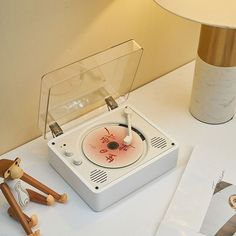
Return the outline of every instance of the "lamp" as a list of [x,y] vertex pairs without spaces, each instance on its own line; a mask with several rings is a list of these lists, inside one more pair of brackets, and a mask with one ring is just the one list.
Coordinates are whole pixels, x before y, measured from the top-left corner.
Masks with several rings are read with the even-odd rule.
[[197,119],[203,122],[211,124],[218,124],[225,123],[233,118],[236,102],[236,16],[236,0],[227,0],[227,2],[220,0],[155,0],[155,2],[165,9],[177,15],[202,24],[198,49],[198,54],[196,60],[195,71],[190,106],[190,113]]

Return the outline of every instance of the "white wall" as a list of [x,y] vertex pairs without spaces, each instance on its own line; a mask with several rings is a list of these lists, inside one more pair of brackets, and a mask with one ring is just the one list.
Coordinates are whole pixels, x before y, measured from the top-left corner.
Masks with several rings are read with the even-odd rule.
[[0,132],[0,153],[3,153],[38,136],[37,118],[40,86],[40,79],[43,74],[51,70],[69,63],[116,44],[133,38],[144,48],[144,54],[137,77],[136,86],[140,86],[169,71],[189,61],[195,57],[199,32],[199,25],[184,20],[164,11],[151,0],[101,0],[97,1],[87,0],[0,0]]

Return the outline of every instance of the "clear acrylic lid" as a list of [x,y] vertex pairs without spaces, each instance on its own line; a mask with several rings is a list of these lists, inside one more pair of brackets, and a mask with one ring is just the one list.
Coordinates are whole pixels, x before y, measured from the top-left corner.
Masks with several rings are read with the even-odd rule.
[[143,50],[134,40],[130,40],[123,43],[63,67],[48,73],[43,76],[41,82],[41,93],[39,111],[39,126],[43,133],[44,138],[49,130],[49,126],[55,122],[60,126],[106,104],[106,99],[110,97],[124,101],[127,99],[128,95],[132,88],[133,83],[139,64]]

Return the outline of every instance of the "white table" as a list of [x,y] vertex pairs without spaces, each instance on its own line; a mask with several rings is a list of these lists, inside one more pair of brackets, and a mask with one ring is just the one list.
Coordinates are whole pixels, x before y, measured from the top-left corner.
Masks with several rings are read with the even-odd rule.
[[[43,138],[39,138],[20,147],[0,157],[1,158],[14,158],[18,156],[22,158],[22,166],[25,171],[58,192],[62,193],[66,192],[70,198],[67,204],[57,204],[49,207],[31,203],[25,211],[28,215],[36,213],[39,219],[39,225],[34,228],[39,228],[42,235],[72,236],[76,235],[85,236],[153,236],[166,210],[179,181],[191,152],[194,146],[202,143],[218,141],[222,140],[222,145],[230,139],[236,140],[236,118],[223,125],[208,125],[200,122],[193,118],[188,111],[194,66],[194,62],[192,62],[134,91],[129,98],[129,104],[133,105],[155,123],[163,130],[176,139],[180,146],[179,155],[179,160],[176,169],[153,181],[114,205],[101,212],[93,212],[84,202],[72,189],[55,171],[48,163],[48,152],[46,142]],[[10,236],[25,235],[22,227],[7,215],[8,203],[0,192],[0,236]]]

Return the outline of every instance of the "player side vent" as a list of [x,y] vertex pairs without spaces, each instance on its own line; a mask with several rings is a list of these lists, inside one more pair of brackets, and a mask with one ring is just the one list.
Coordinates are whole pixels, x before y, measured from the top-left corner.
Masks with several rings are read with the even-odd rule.
[[107,174],[106,172],[101,170],[96,169],[90,172],[90,177],[91,181],[95,182],[96,183],[102,183],[106,181],[107,179]]
[[163,149],[164,148],[167,146],[167,142],[164,138],[158,137],[154,137],[152,138],[151,139],[151,143],[152,147],[157,148]]

